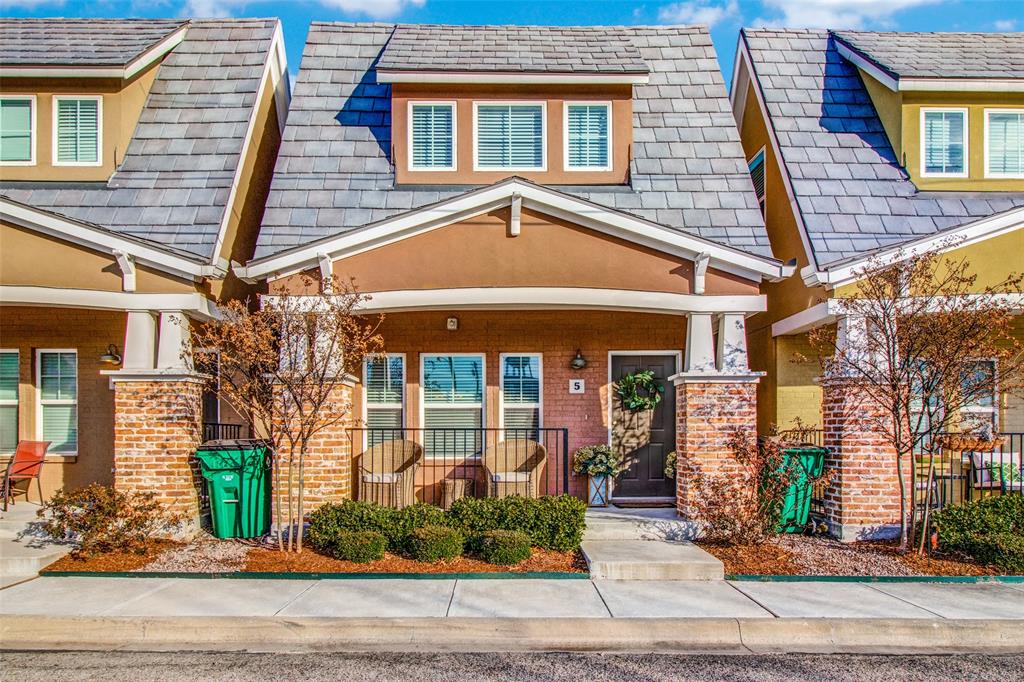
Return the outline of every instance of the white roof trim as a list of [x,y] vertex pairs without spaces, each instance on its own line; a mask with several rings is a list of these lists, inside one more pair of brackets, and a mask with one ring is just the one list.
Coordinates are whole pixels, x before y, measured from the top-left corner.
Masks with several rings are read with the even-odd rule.
[[829,299],[782,319],[772,324],[771,331],[773,337],[801,334],[823,324],[834,322],[838,316],[838,307],[836,299]]
[[206,277],[216,278],[223,277],[226,272],[223,267],[202,264],[112,233],[0,197],[0,216],[14,224],[64,240],[113,255],[118,252],[133,257],[136,262],[176,276],[194,280]]
[[641,85],[649,83],[649,75],[645,73],[624,73],[620,72],[586,73],[493,72],[480,72],[389,70],[377,69],[377,81],[381,83],[507,84],[624,84]]
[[322,253],[338,260],[485,213],[499,207],[509,206],[516,194],[522,196],[522,206],[639,244],[692,259],[703,253],[708,253],[713,267],[756,281],[766,278],[772,280],[788,277],[795,269],[769,258],[753,255],[576,198],[535,184],[512,179],[436,204],[408,212],[387,220],[293,250],[250,262],[247,266],[236,269],[237,276],[250,281],[281,278],[316,266]]
[[189,24],[185,23],[123,67],[112,66],[87,68],[66,66],[0,66],[0,78],[115,78],[127,80],[144,70],[176,47],[184,38]]
[[864,57],[858,52],[850,48],[838,39],[835,43],[839,55],[870,75],[876,80],[889,89],[893,91],[900,91],[899,80],[880,68],[874,63]]
[[5,305],[13,305],[96,309],[103,310],[184,311],[191,317],[202,320],[216,319],[218,315],[216,307],[210,300],[200,293],[142,293],[26,286],[0,285],[0,301]]
[[[713,296],[613,289],[557,287],[486,287],[366,292],[367,300],[358,306],[358,311],[368,313],[441,310],[583,310],[633,311],[679,315],[692,312],[753,314],[766,311],[766,297],[760,294]],[[323,301],[321,296],[310,296],[305,298],[310,309],[315,309]],[[280,301],[276,296],[263,296],[261,300]]]
[[882,250],[835,268],[821,271],[809,266],[800,270],[803,281],[809,286],[823,285],[834,288],[858,281],[863,269],[873,258],[883,263],[894,263],[897,257],[905,258],[936,249],[946,252],[974,244],[1024,227],[1024,208],[1018,208],[968,224],[959,228],[925,237]]

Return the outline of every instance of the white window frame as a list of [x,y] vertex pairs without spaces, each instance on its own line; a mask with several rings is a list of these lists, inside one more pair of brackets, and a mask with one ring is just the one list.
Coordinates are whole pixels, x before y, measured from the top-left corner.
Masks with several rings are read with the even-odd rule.
[[[563,131],[563,156],[564,170],[568,172],[609,172],[613,170],[614,163],[613,154],[614,149],[613,140],[613,109],[611,101],[565,100],[562,107],[563,111],[562,121]],[[571,166],[569,156],[569,123],[568,112],[570,107],[575,105],[586,106],[604,106],[607,110],[607,121],[608,125],[607,136],[607,155],[608,163],[604,166]]]
[[[15,348],[0,348],[0,355],[5,354],[14,354],[18,360],[18,383],[16,389],[15,399],[11,400],[7,400],[0,398],[0,405],[5,407],[14,406],[16,411],[16,434],[15,444],[20,440],[21,415],[20,402],[20,350]],[[8,451],[0,450],[0,454],[10,454],[14,451]]]
[[983,113],[984,115],[984,177],[987,179],[1024,179],[1024,167],[1017,173],[990,172],[989,167],[990,150],[989,147],[989,130],[990,126],[989,119],[991,113],[1002,114],[1017,114],[1024,118],[1024,108],[986,108]]
[[[763,183],[763,197],[759,198],[759,202],[763,217],[766,216],[767,200],[767,161],[766,146],[762,146],[760,149],[747,159],[748,173],[749,176],[752,162],[760,156],[763,169],[763,174],[764,178]],[[755,199],[756,198],[756,187],[755,189]]]
[[[425,360],[429,357],[481,357],[482,392],[479,406],[481,413],[481,429],[487,429],[487,358],[485,352],[441,352],[420,352],[419,357],[419,423],[424,436],[427,428],[425,421],[426,400],[425,377]],[[431,404],[431,409],[463,409],[471,407],[476,407],[476,403],[446,403],[444,404]],[[465,459],[479,459],[475,455]],[[434,459],[433,455],[425,457],[429,459]],[[486,435],[483,439],[486,448]]]
[[0,166],[23,167],[35,166],[37,162],[37,140],[38,136],[37,119],[37,99],[36,95],[15,95],[1,94],[0,99],[30,101],[30,160],[26,161],[0,161]]
[[[402,392],[400,404],[390,403],[373,405],[375,408],[386,409],[400,409],[401,415],[400,428],[407,428],[407,399],[408,367],[406,353],[388,353],[381,355],[370,355],[364,356],[362,364],[362,388],[363,424],[368,424],[368,416],[370,409],[367,392],[367,383],[368,379],[367,368],[369,361],[383,356],[386,360],[397,357],[402,359],[403,374],[401,388]],[[364,426],[362,433],[362,443],[364,452],[368,447],[368,426]]]
[[[458,151],[457,140],[458,136],[457,115],[457,102],[450,100],[409,100],[407,108],[407,169],[411,172],[451,172],[457,170],[458,162]],[[447,106],[451,109],[452,117],[452,165],[444,167],[436,166],[425,167],[414,165],[413,142],[413,110],[415,106]]]
[[[970,150],[970,127],[969,112],[966,107],[920,107],[920,175],[924,178],[969,178],[970,166],[969,154]],[[926,114],[935,112],[946,113],[962,113],[964,122],[964,167],[962,172],[956,173],[930,173],[926,171],[926,157],[927,153],[926,136]]]
[[[97,167],[103,165],[103,129],[104,125],[103,112],[103,95],[54,95],[52,105],[52,162],[53,166],[70,167]],[[58,160],[58,102],[64,100],[97,100],[97,160],[93,162],[85,162],[77,161],[71,162]]]
[[507,357],[536,357],[538,361],[539,399],[537,403],[510,403],[508,407],[519,408],[534,408],[538,410],[538,429],[543,429],[544,417],[544,370],[543,353],[537,352],[508,352],[499,354],[499,428],[505,429],[505,407],[506,409],[504,382],[504,362]]
[[36,440],[43,440],[43,411],[44,401],[42,397],[42,367],[41,358],[43,354],[52,353],[73,353],[76,357],[76,399],[72,401],[68,400],[45,400],[46,405],[74,405],[75,409],[76,443],[76,450],[72,452],[60,452],[55,454],[66,456],[77,456],[80,445],[79,410],[81,386],[79,378],[78,365],[79,354],[77,348],[42,348],[36,349],[35,358],[35,423]]
[[[473,102],[473,157],[474,171],[485,172],[507,172],[511,171],[532,172],[546,172],[548,163],[548,133],[547,100],[481,100]],[[532,167],[512,166],[495,168],[491,167],[482,168],[479,164],[478,153],[478,110],[480,106],[537,106],[541,107],[542,137],[542,162],[540,167]]]
[[[963,422],[963,415],[992,415],[992,422],[994,432],[998,433],[1000,429],[1000,394],[998,382],[993,385],[993,397],[992,407],[969,407],[965,406],[960,409],[960,418]],[[997,358],[987,357],[981,358],[973,358],[963,361],[965,365],[976,363],[990,363],[993,370],[993,376],[996,377],[998,369],[997,364]]]

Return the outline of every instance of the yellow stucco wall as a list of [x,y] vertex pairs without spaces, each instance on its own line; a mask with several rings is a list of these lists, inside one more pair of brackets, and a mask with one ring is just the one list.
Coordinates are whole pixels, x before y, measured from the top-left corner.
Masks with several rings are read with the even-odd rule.
[[906,163],[902,156],[902,93],[892,91],[861,69],[860,74],[882,124],[893,148],[902,165]]

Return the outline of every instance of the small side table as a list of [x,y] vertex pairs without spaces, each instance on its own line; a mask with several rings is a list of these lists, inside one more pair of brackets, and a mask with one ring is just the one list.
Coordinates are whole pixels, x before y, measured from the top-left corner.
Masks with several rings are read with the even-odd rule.
[[443,504],[443,508],[449,509],[454,501],[469,496],[473,496],[474,488],[474,480],[465,478],[456,478],[452,479],[442,479]]

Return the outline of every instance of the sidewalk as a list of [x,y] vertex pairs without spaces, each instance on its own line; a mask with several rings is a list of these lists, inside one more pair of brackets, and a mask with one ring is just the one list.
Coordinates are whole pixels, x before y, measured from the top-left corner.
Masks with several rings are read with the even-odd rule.
[[1024,651],[1024,584],[869,583],[774,583],[715,581],[511,580],[388,579],[304,580],[44,577],[0,591],[0,633],[3,648],[117,648],[219,650],[479,650],[760,651],[853,652]]

